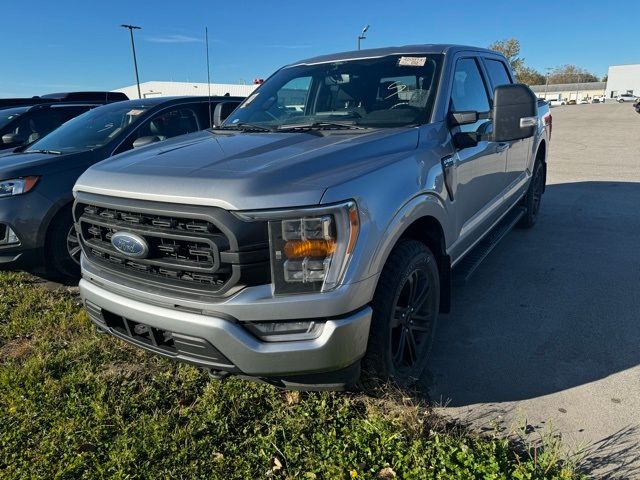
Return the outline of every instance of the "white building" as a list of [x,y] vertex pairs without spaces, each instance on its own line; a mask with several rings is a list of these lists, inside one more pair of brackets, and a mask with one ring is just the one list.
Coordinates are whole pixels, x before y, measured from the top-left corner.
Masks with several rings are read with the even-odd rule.
[[557,84],[541,85],[531,86],[531,88],[538,97],[547,100],[555,100],[568,102],[572,100],[579,101],[583,99],[590,101],[594,98],[599,98],[605,95],[605,88],[606,86],[604,82],[585,82],[583,83]]
[[619,94],[630,93],[640,97],[640,64],[630,64],[628,65],[613,65],[609,67],[608,72],[607,84],[606,89],[608,98],[613,98]]
[[[148,81],[140,84],[140,89],[142,98],[146,98],[162,96],[207,96],[209,91],[207,83],[176,82],[158,81]],[[247,97],[256,89],[258,85],[224,84],[210,83],[210,91],[212,96],[222,96],[226,95]],[[137,84],[113,90],[124,93],[131,99],[137,99],[138,95]]]

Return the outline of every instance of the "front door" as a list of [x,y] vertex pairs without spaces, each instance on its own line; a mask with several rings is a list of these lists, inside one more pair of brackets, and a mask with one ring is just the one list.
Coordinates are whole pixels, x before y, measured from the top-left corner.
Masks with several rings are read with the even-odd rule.
[[[481,139],[476,146],[457,149],[453,156],[457,180],[455,204],[457,227],[459,234],[459,242],[456,248],[461,253],[477,239],[488,223],[492,223],[498,214],[497,210],[502,202],[502,195],[507,184],[506,169],[508,144],[504,145]],[[450,111],[472,111],[487,113],[491,110],[487,85],[477,59],[472,57],[458,58],[456,63],[450,101]],[[473,124],[456,127],[451,133],[479,133],[485,135],[491,134],[491,120],[480,120]]]

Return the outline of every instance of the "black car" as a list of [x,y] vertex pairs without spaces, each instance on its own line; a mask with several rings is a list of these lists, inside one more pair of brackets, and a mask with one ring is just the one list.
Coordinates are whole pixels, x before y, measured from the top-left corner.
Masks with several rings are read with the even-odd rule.
[[40,96],[17,98],[0,98],[0,109],[21,106],[27,106],[32,105],[53,103],[58,102],[86,102],[103,104],[118,101],[129,100],[125,93],[119,92],[97,91],[83,91],[81,92],[64,92],[47,94]]
[[0,150],[14,149],[33,142],[43,137],[71,119],[107,102],[74,102],[72,103],[53,103],[0,109]]
[[96,108],[77,117],[51,133],[18,152],[0,155],[0,268],[21,268],[44,267],[49,276],[61,279],[77,278],[80,251],[73,226],[71,209],[73,200],[72,189],[77,179],[89,166],[120,153],[170,138],[208,128],[212,120],[210,113],[214,113],[219,117],[227,115],[241,102],[242,98],[232,97],[191,97],[169,98],[165,97],[117,102]]

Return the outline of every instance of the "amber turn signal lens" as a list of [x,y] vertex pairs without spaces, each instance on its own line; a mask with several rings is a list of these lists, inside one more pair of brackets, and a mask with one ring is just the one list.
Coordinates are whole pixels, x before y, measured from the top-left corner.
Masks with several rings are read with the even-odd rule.
[[332,240],[306,240],[302,241],[288,241],[284,246],[284,250],[285,256],[289,259],[308,257],[326,257],[334,253],[336,248],[336,243]]
[[26,193],[30,191],[36,184],[39,178],[38,176],[27,176],[29,177],[24,177],[25,182],[24,191],[23,193]]

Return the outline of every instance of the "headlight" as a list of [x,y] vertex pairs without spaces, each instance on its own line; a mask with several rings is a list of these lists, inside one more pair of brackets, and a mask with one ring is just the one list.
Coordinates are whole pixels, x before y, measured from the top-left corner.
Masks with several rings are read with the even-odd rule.
[[32,189],[37,182],[39,177],[35,176],[29,176],[27,177],[0,181],[0,197],[11,196],[26,193]]
[[269,220],[269,233],[272,279],[275,294],[307,293],[332,290],[339,286],[342,281],[356,242],[359,231],[359,217],[355,202],[349,201],[340,204],[306,209],[271,212],[240,213],[240,217]]

